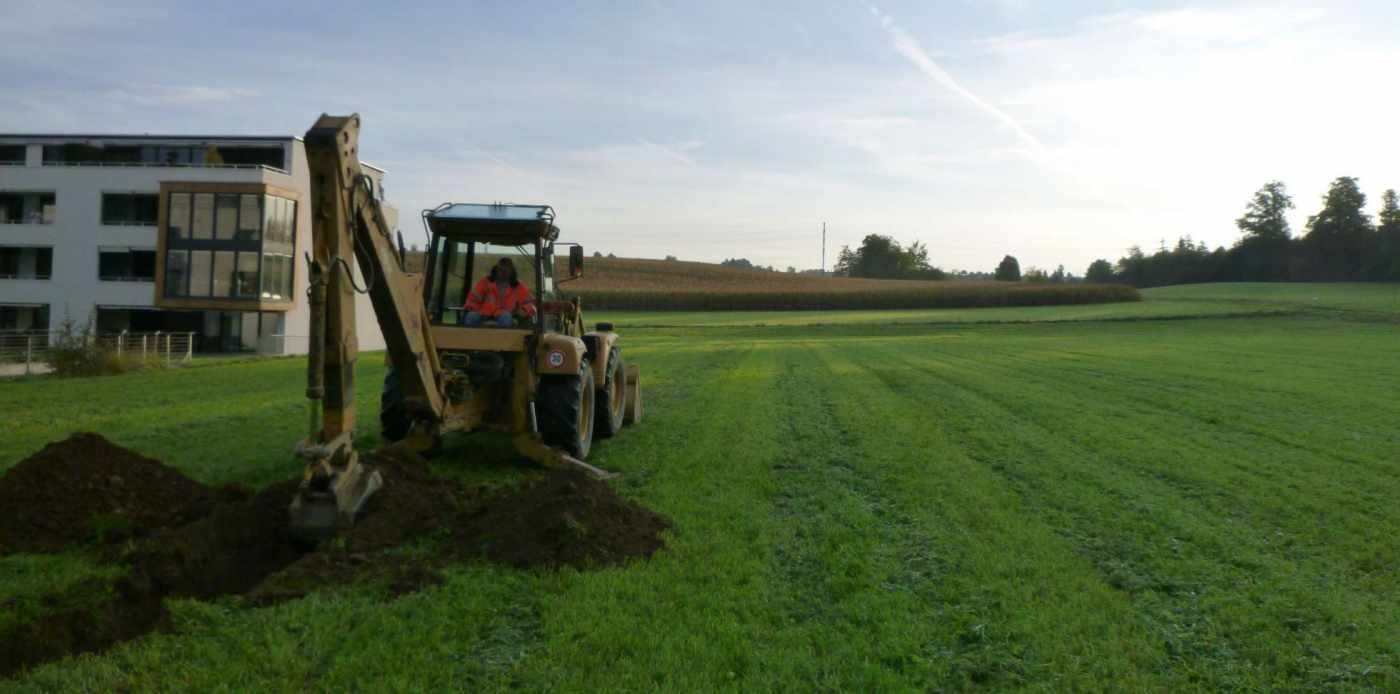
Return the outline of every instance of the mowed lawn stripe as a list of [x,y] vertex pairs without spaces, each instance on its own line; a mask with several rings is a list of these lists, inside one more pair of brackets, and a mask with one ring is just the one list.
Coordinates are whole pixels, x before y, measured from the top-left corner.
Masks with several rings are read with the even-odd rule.
[[[1008,357],[991,344],[976,354],[891,355],[889,374],[935,394],[927,403],[936,416],[959,428],[970,453],[1015,483],[1030,506],[1040,505],[1066,536],[1076,538],[1084,555],[1096,558],[1108,579],[1144,602],[1168,608],[1163,625],[1183,668],[1215,686],[1259,685],[1254,676],[1310,676],[1325,682],[1393,660],[1394,608],[1383,596],[1393,581],[1373,576],[1393,553],[1393,543],[1368,546],[1369,553],[1354,558],[1308,533],[1314,523],[1287,533],[1269,528],[1289,519],[1255,507],[1277,491],[1267,479],[1211,490],[1211,481],[1199,480],[1184,488],[1165,473],[1197,474],[1250,456],[1240,440],[1203,456],[1182,452],[1204,444],[1181,435],[1191,428],[1172,424],[1170,412],[1138,413],[1114,404],[1119,395],[1111,386],[1076,384],[1075,379],[1044,380],[1054,369],[1007,369]],[[1020,355],[1027,353],[1027,344],[1003,347]],[[1228,503],[1206,503],[1234,493]],[[1354,564],[1352,573],[1337,566],[1338,562]],[[1387,531],[1373,525],[1363,536]],[[1331,653],[1314,653],[1323,644]]]
[[[937,579],[919,587],[925,613],[924,652],[939,659],[944,685],[956,690],[977,684],[1038,687],[1048,690],[1152,689],[1167,684],[1156,675],[1166,658],[1122,596],[1104,584],[1094,566],[1078,557],[1055,530],[1020,509],[1020,499],[1004,480],[967,456],[958,435],[932,416],[926,398],[940,398],[937,390],[923,391],[898,378],[883,378],[882,363],[910,349],[903,341],[884,348],[848,349],[837,340],[833,349],[821,351],[836,390],[843,394],[835,409],[848,423],[862,454],[855,462],[860,473],[889,491],[922,546],[936,555],[943,569]],[[962,344],[961,340],[930,341],[939,344]]]

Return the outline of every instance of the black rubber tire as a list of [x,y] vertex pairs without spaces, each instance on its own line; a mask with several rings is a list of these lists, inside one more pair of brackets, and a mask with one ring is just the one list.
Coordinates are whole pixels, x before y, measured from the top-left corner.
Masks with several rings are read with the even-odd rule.
[[563,448],[569,455],[585,461],[591,447],[594,429],[592,410],[596,402],[591,365],[585,360],[578,375],[547,375],[540,378],[536,409],[542,436],[548,445]]
[[624,423],[626,392],[624,368],[619,348],[615,346],[610,349],[607,360],[606,373],[603,387],[597,391],[596,409],[595,438],[608,438],[621,431]]
[[380,415],[381,435],[382,439],[388,442],[396,442],[406,438],[412,423],[403,405],[403,395],[400,383],[395,370],[391,364],[386,371],[381,396],[381,410]]

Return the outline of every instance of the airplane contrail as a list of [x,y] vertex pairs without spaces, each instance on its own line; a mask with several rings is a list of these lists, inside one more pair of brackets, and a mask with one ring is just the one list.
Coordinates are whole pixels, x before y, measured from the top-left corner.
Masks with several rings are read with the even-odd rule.
[[881,25],[892,38],[894,50],[941,86],[957,94],[1010,129],[1018,138],[1028,145],[1038,154],[1044,152],[1044,146],[1017,121],[1010,115],[984,100],[961,85],[945,70],[933,60],[929,56],[916,39],[894,22],[892,18],[872,5],[868,7],[872,14],[879,19]]

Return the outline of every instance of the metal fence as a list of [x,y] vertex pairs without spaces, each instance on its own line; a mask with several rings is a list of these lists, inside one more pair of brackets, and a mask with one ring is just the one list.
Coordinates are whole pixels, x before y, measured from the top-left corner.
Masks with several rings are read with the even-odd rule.
[[[114,354],[121,359],[150,364],[170,366],[187,363],[192,359],[197,338],[195,332],[136,332],[123,331],[119,333],[98,333],[89,338],[103,349]],[[48,373],[51,369],[49,364],[50,346],[60,342],[58,331],[0,331],[0,376],[15,376]]]

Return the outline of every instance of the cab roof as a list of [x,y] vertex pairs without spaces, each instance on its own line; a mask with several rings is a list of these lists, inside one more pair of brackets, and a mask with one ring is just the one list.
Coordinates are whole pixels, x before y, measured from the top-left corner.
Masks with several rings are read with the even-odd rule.
[[467,239],[518,244],[522,242],[535,240],[552,241],[558,237],[559,229],[553,224],[554,212],[549,205],[537,205],[461,203],[445,203],[434,209],[424,211],[423,218],[432,233]]

